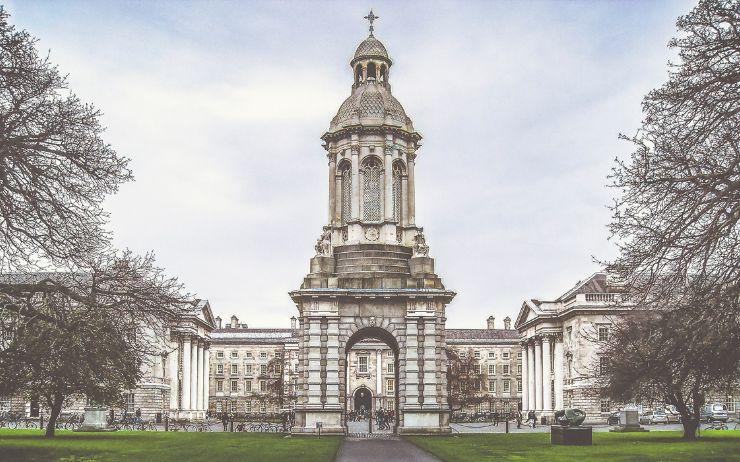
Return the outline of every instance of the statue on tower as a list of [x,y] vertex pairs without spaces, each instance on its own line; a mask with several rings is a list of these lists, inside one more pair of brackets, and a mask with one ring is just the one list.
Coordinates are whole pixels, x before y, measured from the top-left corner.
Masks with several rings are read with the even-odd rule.
[[423,232],[418,232],[414,237],[413,251],[415,257],[421,256],[426,257],[429,253],[429,246],[426,244],[425,239]]
[[331,256],[331,230],[329,226],[324,226],[322,235],[319,238],[315,246],[316,256]]

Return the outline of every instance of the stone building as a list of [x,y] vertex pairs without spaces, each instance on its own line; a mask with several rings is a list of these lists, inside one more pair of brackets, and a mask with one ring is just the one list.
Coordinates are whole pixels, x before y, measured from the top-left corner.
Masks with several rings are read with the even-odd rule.
[[605,272],[598,272],[583,280],[554,300],[548,301],[529,299],[523,302],[515,325],[520,335],[523,351],[523,382],[522,405],[524,410],[534,410],[540,415],[551,417],[555,410],[573,407],[585,410],[588,422],[603,422],[611,409],[610,402],[600,399],[594,378],[601,367],[598,348],[598,341],[607,339],[613,322],[630,307],[619,298],[623,296],[620,287],[612,282]]

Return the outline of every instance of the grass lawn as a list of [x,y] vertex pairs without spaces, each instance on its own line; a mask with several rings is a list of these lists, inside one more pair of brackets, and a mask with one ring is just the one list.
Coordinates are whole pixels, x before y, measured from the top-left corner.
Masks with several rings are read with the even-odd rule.
[[303,438],[285,438],[281,435],[248,433],[223,433],[145,432],[77,433],[59,430],[55,439],[47,439],[41,436],[39,430],[0,430],[0,462],[31,461],[90,462],[107,461],[165,462],[214,461],[222,462],[243,461],[268,462],[273,461],[310,462],[328,462],[333,460],[341,442],[341,437]]
[[457,437],[407,437],[410,441],[446,462],[467,461],[518,461],[527,460],[539,462],[620,461],[740,461],[740,431],[705,431],[697,442],[685,442],[681,440],[679,432],[621,433],[593,433],[593,446],[582,447],[568,446],[550,446],[549,433],[520,434],[489,434],[461,435]]

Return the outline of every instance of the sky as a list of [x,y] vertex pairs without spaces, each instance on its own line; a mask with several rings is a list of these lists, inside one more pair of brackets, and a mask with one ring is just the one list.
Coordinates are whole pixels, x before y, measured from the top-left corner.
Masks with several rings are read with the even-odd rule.
[[447,327],[484,327],[487,316],[516,318],[524,298],[553,299],[600,268],[597,262],[616,254],[607,229],[614,190],[606,187],[614,159],[629,156],[630,145],[617,139],[619,133],[634,134],[640,125],[642,96],[667,80],[668,41],[675,33],[675,20],[694,6],[694,1],[583,1],[387,2],[169,1],[5,1],[13,23],[39,38],[38,47],[69,76],[69,85],[79,97],[103,110],[104,140],[129,159],[136,178],[105,202],[117,246],[140,252],[154,251],[167,273],[178,277],[195,296],[208,299],[215,313],[226,319],[235,314],[251,327],[286,327],[297,310],[287,293],[300,287],[327,216],[327,167],[320,137],[350,91],[352,72],[348,64],[358,44],[367,36],[366,14],[371,6],[379,17],[374,34],[386,45],[394,62],[391,78],[393,91],[424,138],[416,163],[417,224],[421,225],[445,286],[459,293],[447,309]]

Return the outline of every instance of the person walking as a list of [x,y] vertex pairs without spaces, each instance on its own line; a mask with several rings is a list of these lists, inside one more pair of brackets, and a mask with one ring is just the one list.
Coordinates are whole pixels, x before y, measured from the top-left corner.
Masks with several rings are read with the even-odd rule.
[[223,430],[224,432],[228,431],[228,419],[227,414],[226,412],[222,412],[221,415],[221,421],[223,426]]
[[519,410],[518,412],[517,410],[516,415],[517,429],[521,429],[522,419],[522,414]]

